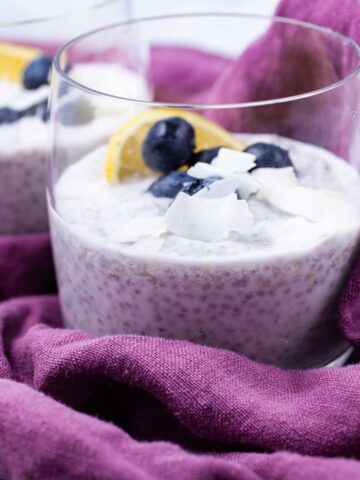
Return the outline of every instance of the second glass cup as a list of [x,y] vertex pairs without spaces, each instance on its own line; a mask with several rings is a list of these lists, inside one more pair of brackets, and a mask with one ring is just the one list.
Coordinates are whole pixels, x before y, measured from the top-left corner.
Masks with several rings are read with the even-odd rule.
[[[81,0],[76,2],[76,6],[69,2],[47,2],[43,0],[32,0],[30,9],[26,0],[8,2],[0,0],[2,16],[0,22],[0,216],[0,234],[14,234],[44,232],[48,230],[48,225],[45,190],[46,184],[45,166],[47,151],[47,108],[49,89],[49,80],[52,58],[58,48],[71,38],[84,32],[105,25],[112,21],[120,21],[128,19],[130,3],[126,0]],[[93,129],[93,143],[100,142],[105,138],[97,138],[91,110],[84,105],[80,118],[74,120],[68,111],[62,121],[69,126],[76,122],[76,134],[71,135],[68,141],[72,143],[74,148],[82,149],[82,138],[84,130]],[[76,60],[83,63],[75,75],[99,76],[98,69],[92,70],[88,58],[83,57]]]
[[[62,307],[67,327],[83,328],[95,334],[132,333],[183,339],[240,352],[255,360],[290,368],[304,368],[325,365],[343,356],[349,346],[339,331],[335,311],[341,289],[349,274],[358,250],[360,228],[359,163],[355,152],[360,138],[357,118],[359,51],[354,42],[328,30],[286,19],[251,16],[202,14],[176,16],[134,21],[94,31],[67,44],[58,54],[54,64],[51,105],[51,146],[48,195],[52,237]],[[93,109],[99,132],[108,138],[102,146],[94,148],[91,130],[84,134],[89,146],[87,155],[65,140],[68,134],[60,116],[78,110],[85,101]],[[78,57],[89,52],[94,63],[105,62],[113,74],[96,82],[91,77],[74,78]],[[267,33],[253,45],[255,31]],[[74,70],[66,70],[70,58]]]

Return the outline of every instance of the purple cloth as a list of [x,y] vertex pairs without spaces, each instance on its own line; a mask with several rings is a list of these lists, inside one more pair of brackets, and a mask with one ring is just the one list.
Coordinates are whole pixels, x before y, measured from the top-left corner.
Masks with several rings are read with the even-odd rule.
[[[0,305],[0,478],[33,479],[207,479],[239,479],[244,480],[267,479],[357,479],[360,475],[360,464],[354,460],[360,456],[360,367],[355,365],[337,369],[322,369],[311,371],[287,371],[253,362],[233,353],[193,345],[187,342],[124,335],[94,338],[84,332],[59,329],[61,318],[57,297],[44,296],[11,300]],[[343,311],[351,311],[353,306],[347,299]]]
[[192,99],[196,95],[213,87],[220,73],[232,66],[232,61],[220,56],[212,55],[207,53],[184,47],[173,48],[161,47],[153,48],[149,75],[151,81],[155,88],[155,99],[159,101],[186,102]]
[[50,240],[48,234],[41,234],[39,235],[7,236],[0,236],[0,301],[13,297],[23,295],[34,295],[50,293],[54,293],[56,289],[52,259]]
[[[256,41],[236,60],[219,61],[219,57],[199,53],[188,56],[188,49],[178,48],[175,55],[173,49],[159,48],[153,52],[153,68],[150,72],[150,77],[157,88],[157,100],[200,104],[233,103],[259,101],[293,96],[325,87],[341,79],[354,70],[358,63],[358,57],[354,50],[319,32],[275,22],[264,35]],[[359,103],[358,86],[350,83],[329,93],[301,100],[256,108],[213,109],[202,113],[229,129],[238,132],[275,133],[322,146],[347,159],[348,153],[347,137],[352,130],[358,134],[358,117],[349,115],[349,109],[356,111]],[[292,17],[330,27],[360,43],[360,3],[356,0],[344,0],[340,6],[337,0],[317,0],[313,3],[300,0],[288,0],[280,3],[277,12],[279,16]],[[181,87],[174,89],[175,79]],[[187,61],[182,60],[187,54]],[[211,60],[211,68],[207,67]]]
[[[308,371],[286,371],[270,366],[260,365],[234,353],[198,346],[185,342],[125,335],[94,338],[84,332],[61,329],[61,316],[57,296],[44,294],[56,291],[49,240],[45,235],[0,239],[0,355],[0,479],[38,479],[221,480],[341,480],[360,479],[360,365]],[[299,0],[284,0],[279,7],[279,13],[330,26],[357,39],[360,35],[360,8],[357,0],[342,0],[340,9],[338,0],[313,0],[309,6]],[[360,344],[360,261],[342,295],[339,307],[339,321],[344,332],[357,348]],[[223,70],[222,60],[217,57],[204,57],[202,72],[197,81],[180,75],[179,95],[199,95],[197,84],[210,71],[208,90],[214,92],[218,88],[217,69]],[[154,73],[160,94],[174,78],[165,78],[159,73],[167,54],[164,50]],[[269,33],[253,47],[266,54],[263,41],[269,46]],[[235,67],[224,60],[230,70]]]

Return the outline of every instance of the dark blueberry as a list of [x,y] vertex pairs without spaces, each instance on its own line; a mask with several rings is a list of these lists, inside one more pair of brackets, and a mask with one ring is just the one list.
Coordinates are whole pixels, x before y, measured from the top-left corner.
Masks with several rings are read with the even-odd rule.
[[94,116],[94,110],[92,106],[84,97],[75,100],[69,100],[63,103],[58,110],[57,117],[64,125],[69,126],[74,126],[88,123],[93,120]]
[[32,61],[25,69],[23,77],[23,83],[26,89],[30,90],[39,88],[41,86],[49,83],[49,73],[51,68],[52,60],[50,57],[45,56],[41,56]]
[[148,190],[156,197],[160,197],[175,198],[178,193],[183,189],[183,187],[193,182],[194,178],[190,176],[185,172],[179,171],[175,171],[161,177],[153,183],[150,186]]
[[244,151],[252,154],[256,156],[256,167],[253,169],[260,168],[278,168],[293,167],[292,163],[289,156],[288,151],[276,145],[268,143],[255,143],[255,144],[248,146]]
[[[70,84],[64,81],[61,81],[59,84],[59,95],[60,97],[64,95],[69,92],[70,88]],[[66,65],[65,63],[64,69],[65,73],[69,73],[72,67],[73,66],[69,63],[67,63]]]
[[194,163],[201,162],[202,162],[210,164],[213,159],[217,156],[219,151],[221,147],[215,147],[213,148],[199,151],[198,153],[194,153],[192,157],[189,165],[192,166],[196,164]]
[[47,119],[48,114],[48,110],[47,106],[48,102],[47,99],[37,104],[32,106],[24,111],[20,112],[22,117],[25,116],[36,116],[43,120],[45,122]]
[[0,108],[0,124],[9,124],[14,122],[21,118],[21,112],[14,110],[11,109],[7,107],[2,107],[4,108]]
[[46,100],[44,101],[38,105],[35,111],[35,115],[39,117],[45,122],[48,120],[48,100]]
[[181,190],[185,193],[190,194],[188,195],[193,195],[199,191],[204,188],[208,188],[212,183],[221,179],[221,177],[216,176],[212,176],[204,179],[194,179],[190,184],[183,186],[185,187]]
[[43,101],[24,110],[14,110],[10,108],[6,107],[4,108],[0,108],[0,124],[8,124],[13,123],[18,120],[24,117],[34,116],[38,116],[40,118],[45,122],[47,118],[47,100],[43,100]]
[[142,147],[142,153],[145,163],[152,169],[159,172],[168,173],[175,170],[184,165],[188,164],[193,152],[195,145],[195,133],[191,124],[179,117],[170,117],[154,124],[150,129]]

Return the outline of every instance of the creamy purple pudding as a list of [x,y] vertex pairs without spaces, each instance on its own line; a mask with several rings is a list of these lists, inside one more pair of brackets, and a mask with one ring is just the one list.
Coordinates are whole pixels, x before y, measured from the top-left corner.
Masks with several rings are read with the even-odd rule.
[[[53,203],[50,207],[51,230],[63,313],[67,326],[86,330],[96,335],[130,333],[188,340],[198,343],[232,350],[255,360],[288,368],[306,368],[327,364],[344,352],[348,345],[338,330],[335,311],[341,289],[350,271],[358,248],[360,229],[360,180],[356,171],[342,159],[319,147],[272,135],[245,135],[238,137],[248,146],[244,152],[225,148],[204,151],[187,170],[168,171],[162,176],[152,170],[151,160],[146,162],[150,170],[140,175],[131,175],[114,184],[105,181],[103,173],[108,157],[106,146],[98,148],[64,170],[55,186]],[[181,189],[175,180],[180,178]],[[154,156],[154,164],[160,160]]]

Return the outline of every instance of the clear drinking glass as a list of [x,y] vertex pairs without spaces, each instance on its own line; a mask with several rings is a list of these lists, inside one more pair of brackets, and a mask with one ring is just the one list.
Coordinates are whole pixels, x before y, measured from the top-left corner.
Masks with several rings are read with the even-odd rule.
[[[359,50],[355,43],[330,30],[288,19],[235,14],[176,15],[133,21],[97,30],[69,42],[56,56],[52,75],[51,126],[48,190],[51,231],[62,308],[66,326],[83,329],[95,334],[131,333],[188,340],[238,352],[255,360],[288,368],[306,368],[341,362],[349,348],[337,325],[336,306],[342,288],[352,267],[359,243],[359,76]],[[104,145],[94,148],[93,130],[66,126],[61,119],[65,108],[72,112],[86,103],[93,107],[97,133],[103,135]],[[77,68],[79,58],[91,52],[91,61],[105,72],[97,82],[92,78],[75,79],[67,63]],[[79,150],[68,140],[75,135],[85,146]],[[161,188],[155,182],[162,174],[153,170],[166,171]],[[195,130],[195,148],[191,143],[191,123]],[[170,133],[182,124],[180,138]],[[195,166],[186,177],[184,164]],[[169,189],[170,175],[179,183]],[[210,147],[226,147],[209,152]],[[161,149],[153,147],[159,139]],[[240,150],[249,148],[247,155]]]
[[45,169],[47,146],[47,131],[46,122],[49,87],[48,83],[51,60],[56,50],[68,40],[86,31],[103,26],[111,22],[128,20],[130,0],[78,0],[74,3],[69,1],[53,2],[42,0],[33,0],[29,2],[25,0],[0,0],[1,15],[0,26],[0,210],[0,234],[15,234],[48,231],[48,226],[45,191],[46,180]]

